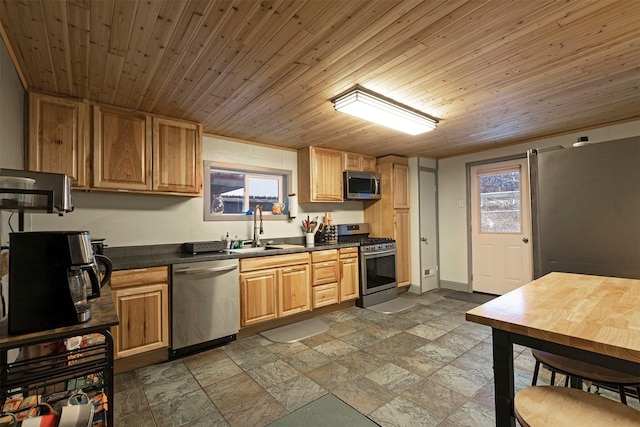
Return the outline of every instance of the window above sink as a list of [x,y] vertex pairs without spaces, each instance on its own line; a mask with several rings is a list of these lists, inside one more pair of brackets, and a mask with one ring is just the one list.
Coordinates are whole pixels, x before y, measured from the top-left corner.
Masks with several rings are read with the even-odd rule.
[[286,203],[293,171],[244,165],[239,165],[210,161],[205,161],[203,177],[204,183],[204,221],[237,220],[253,220],[252,215],[257,205],[262,206],[264,220],[286,220],[288,211]]

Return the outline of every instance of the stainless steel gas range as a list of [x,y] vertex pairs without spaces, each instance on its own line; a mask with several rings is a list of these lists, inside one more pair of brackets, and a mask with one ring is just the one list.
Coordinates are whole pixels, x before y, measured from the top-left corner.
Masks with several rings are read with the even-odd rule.
[[395,239],[380,237],[369,237],[370,229],[368,223],[359,223],[355,224],[343,224],[337,226],[337,238],[339,242],[354,242],[359,243],[360,278],[360,298],[356,301],[357,306],[364,308],[394,299],[398,296],[396,275],[397,267],[397,253]]

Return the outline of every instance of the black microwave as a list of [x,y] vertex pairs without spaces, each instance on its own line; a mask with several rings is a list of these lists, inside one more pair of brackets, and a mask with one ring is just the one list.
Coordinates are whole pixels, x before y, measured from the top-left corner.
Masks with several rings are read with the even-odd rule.
[[348,200],[365,200],[380,199],[380,176],[376,174],[366,172],[344,171],[344,197]]

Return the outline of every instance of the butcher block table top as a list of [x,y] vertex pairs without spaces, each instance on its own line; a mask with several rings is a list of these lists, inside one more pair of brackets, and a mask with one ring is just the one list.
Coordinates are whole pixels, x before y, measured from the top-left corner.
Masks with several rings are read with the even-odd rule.
[[491,327],[593,352],[607,355],[635,362],[640,362],[640,280],[585,275],[554,272],[542,277],[511,292],[466,312],[466,320],[487,325]]

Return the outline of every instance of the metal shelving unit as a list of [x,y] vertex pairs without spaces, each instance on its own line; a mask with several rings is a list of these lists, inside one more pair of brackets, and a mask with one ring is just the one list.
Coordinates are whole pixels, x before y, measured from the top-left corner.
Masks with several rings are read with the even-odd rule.
[[[8,335],[7,319],[0,321],[0,402],[4,403],[7,398],[14,396],[42,395],[42,399],[53,405],[56,401],[64,399],[78,389],[86,392],[101,391],[106,394],[108,405],[113,405],[114,349],[110,328],[118,324],[118,320],[109,287],[105,287],[100,298],[91,302],[92,318],[85,323],[43,331],[17,335]],[[8,354],[11,349],[22,349],[49,343],[53,343],[89,334],[100,334],[105,340],[95,340],[86,346],[59,353],[9,362]],[[113,426],[113,410],[106,409],[106,425]]]

